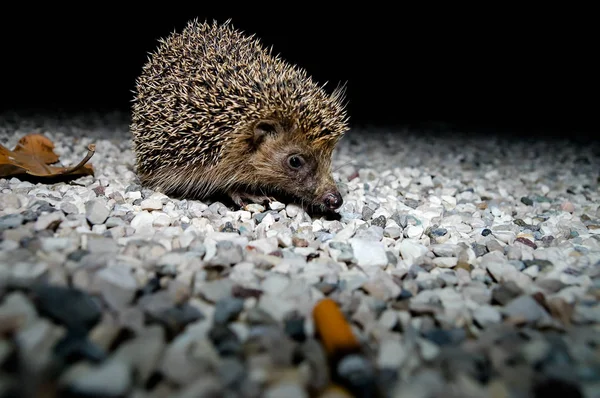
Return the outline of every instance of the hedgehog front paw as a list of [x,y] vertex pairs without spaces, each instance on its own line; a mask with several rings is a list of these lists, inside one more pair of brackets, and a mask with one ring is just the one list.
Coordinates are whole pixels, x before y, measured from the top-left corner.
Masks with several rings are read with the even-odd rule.
[[230,194],[230,196],[234,203],[241,208],[243,208],[251,203],[263,205],[267,202],[271,202],[275,200],[274,198],[262,195],[255,195],[248,193],[235,192]]

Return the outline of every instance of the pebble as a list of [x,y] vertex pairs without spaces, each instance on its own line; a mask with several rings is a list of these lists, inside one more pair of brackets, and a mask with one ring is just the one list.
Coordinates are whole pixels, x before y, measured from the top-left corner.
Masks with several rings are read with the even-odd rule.
[[98,366],[88,365],[83,363],[77,364],[65,371],[59,382],[60,386],[69,394],[77,395],[92,396],[101,395],[107,397],[117,397],[125,395],[130,388],[133,378],[131,370],[126,363],[116,360],[112,360]]
[[104,201],[100,200],[93,200],[85,203],[86,218],[92,225],[103,224],[108,217],[110,213],[110,211]]
[[[56,386],[59,396],[153,397],[266,396],[278,397],[351,396],[338,389],[327,389],[333,370],[368,390],[374,385],[394,397],[457,396],[544,396],[559,392],[565,396],[595,396],[600,366],[597,356],[600,288],[598,147],[565,142],[554,145],[542,140],[505,139],[489,134],[482,140],[409,129],[397,136],[370,126],[352,130],[334,153],[334,180],[338,182],[345,202],[336,217],[312,214],[296,204],[276,201],[236,208],[220,202],[167,196],[138,185],[126,122],[107,116],[89,120],[7,119],[0,123],[0,137],[10,146],[35,123],[56,145],[64,161],[77,163],[82,145],[96,143],[95,175],[77,178],[73,183],[21,181],[17,178],[0,179],[0,364],[0,391],[26,380]],[[326,296],[338,303],[354,334],[368,355],[347,355],[334,365],[327,357],[311,312],[315,304]],[[13,367],[17,343],[23,367]]]

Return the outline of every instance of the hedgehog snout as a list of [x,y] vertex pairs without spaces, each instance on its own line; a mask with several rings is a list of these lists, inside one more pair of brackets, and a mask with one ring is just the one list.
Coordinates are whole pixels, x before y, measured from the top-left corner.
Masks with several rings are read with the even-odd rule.
[[335,210],[339,208],[343,204],[343,200],[340,193],[337,191],[332,191],[325,194],[322,200],[324,205],[329,209],[331,210]]

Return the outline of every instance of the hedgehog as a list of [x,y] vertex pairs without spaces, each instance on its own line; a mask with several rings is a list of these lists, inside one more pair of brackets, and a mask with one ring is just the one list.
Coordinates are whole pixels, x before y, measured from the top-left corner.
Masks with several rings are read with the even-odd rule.
[[130,127],[132,137],[136,172],[142,185],[168,195],[202,200],[222,194],[240,208],[251,203],[263,204],[275,200],[288,200],[325,211],[336,211],[344,202],[331,172],[332,154],[338,142],[349,129],[345,98],[345,84],[340,84],[330,93],[302,68],[289,62],[262,44],[261,40],[234,27],[230,18],[223,23],[200,21],[196,18],[188,22],[180,32],[172,31],[169,36],[158,39],[157,49],[149,55],[135,84]]

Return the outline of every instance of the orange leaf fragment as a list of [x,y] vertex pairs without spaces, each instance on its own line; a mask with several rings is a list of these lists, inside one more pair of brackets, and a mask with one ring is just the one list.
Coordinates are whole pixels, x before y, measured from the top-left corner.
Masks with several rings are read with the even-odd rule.
[[360,345],[344,315],[339,308],[336,302],[330,298],[325,298],[318,302],[313,309],[313,317],[316,330],[327,353],[330,356],[340,353],[344,353],[359,350]]
[[88,147],[88,153],[75,167],[48,166],[59,161],[59,157],[54,151],[54,144],[47,137],[37,134],[30,134],[20,139],[16,146],[12,151],[1,145],[0,146],[0,177],[18,176],[22,177],[27,176],[50,178],[62,177],[68,175],[94,175],[94,170],[91,164],[86,164],[95,152],[95,145],[91,143]]
[[41,161],[45,164],[52,164],[58,162],[59,156],[54,151],[54,144],[51,140],[44,136],[39,134],[31,134],[21,138],[12,152],[26,153],[35,157],[40,161]]

